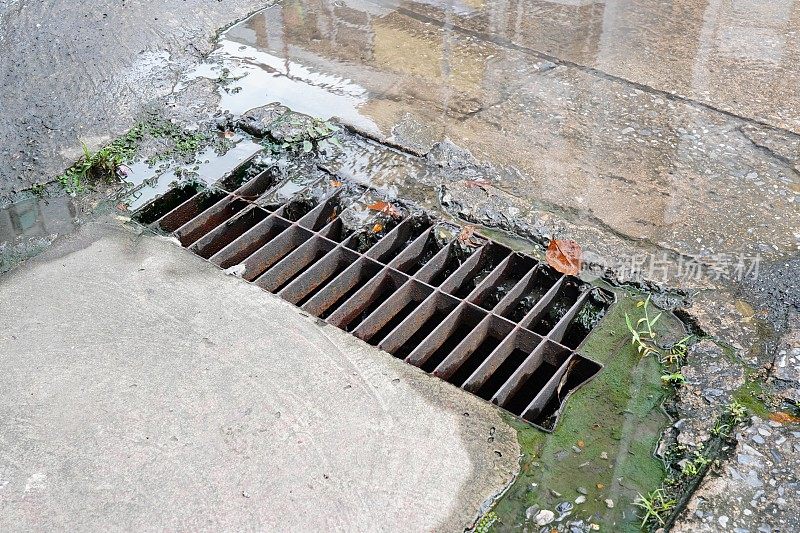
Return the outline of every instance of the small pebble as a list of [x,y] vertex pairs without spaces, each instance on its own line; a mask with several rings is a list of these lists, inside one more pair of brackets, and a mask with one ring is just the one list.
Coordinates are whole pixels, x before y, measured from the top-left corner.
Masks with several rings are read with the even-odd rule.
[[614,508],[614,503],[612,499],[606,499],[604,500],[606,505],[609,509]]
[[579,495],[575,500],[575,504],[579,504],[578,505],[585,503],[586,499],[586,496],[582,495]]
[[554,520],[555,516],[553,512],[549,510],[542,510],[536,515],[535,520],[537,525],[542,526],[546,525],[550,523]]
[[582,487],[578,487],[577,490],[578,493],[584,495],[588,495],[588,491],[586,488]]
[[568,501],[565,501],[561,503],[556,507],[556,511],[562,515],[571,511],[574,507],[572,503]]
[[608,455],[607,452],[603,451],[605,452],[601,452],[600,457],[602,459],[606,460],[608,459]]

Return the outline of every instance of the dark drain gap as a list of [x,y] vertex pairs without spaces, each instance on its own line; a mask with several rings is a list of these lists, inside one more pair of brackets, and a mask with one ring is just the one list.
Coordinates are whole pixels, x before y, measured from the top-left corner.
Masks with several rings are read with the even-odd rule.
[[195,182],[191,182],[182,184],[168,191],[155,202],[151,202],[142,207],[137,213],[137,220],[144,225],[150,225],[197,194],[202,188],[200,184]]
[[465,380],[479,367],[500,344],[502,340],[490,335],[485,338],[475,350],[471,353],[467,359],[447,381],[459,387],[463,385]]
[[486,400],[489,401],[500,388],[511,376],[514,372],[525,360],[530,354],[518,348],[514,348],[511,353],[507,356],[491,376],[477,391],[477,395]]
[[561,287],[550,304],[535,318],[529,329],[541,335],[547,335],[564,316],[577,301],[580,294],[578,284],[570,280],[565,282]]
[[153,224],[162,231],[167,232],[173,232],[211,207],[225,197],[224,193],[215,190],[205,189],[195,195],[165,214]]
[[382,340],[406,318],[410,315],[413,310],[419,305],[420,302],[410,301],[399,311],[383,326],[377,332],[366,337],[363,340],[373,345],[377,345]]
[[523,381],[517,392],[502,406],[514,414],[521,415],[523,410],[527,407],[537,394],[554,375],[558,369],[557,366],[547,361],[542,361],[538,367]]
[[374,191],[321,178],[313,172],[277,182],[278,173],[255,160],[252,167],[239,169],[216,187],[182,184],[135,213],[136,219],[176,236],[185,247],[225,269],[380,348],[451,383],[495,403],[526,420],[547,429],[553,428],[567,395],[601,370],[601,366],[574,353],[603,317],[614,300],[612,294],[556,272],[532,258],[477,236],[464,243],[459,226],[435,220],[421,210],[384,200]]
[[534,422],[546,429],[552,430],[555,426],[556,418],[558,412],[563,402],[570,393],[578,387],[593,377],[600,369],[599,365],[577,355],[569,365],[565,374],[559,381],[557,393],[550,398],[538,414],[532,413],[528,413]]

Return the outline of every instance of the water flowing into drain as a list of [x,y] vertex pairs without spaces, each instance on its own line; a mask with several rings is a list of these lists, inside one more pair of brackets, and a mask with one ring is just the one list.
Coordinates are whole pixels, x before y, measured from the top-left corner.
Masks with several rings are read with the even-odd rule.
[[[323,178],[312,180],[305,176],[292,197],[277,194],[292,184],[279,182],[274,172],[266,170],[243,182],[240,178],[208,187],[196,183],[179,185],[140,209],[134,218],[156,230],[173,234],[186,248],[224,269],[233,268],[247,281],[277,295],[308,312],[440,378],[496,404],[519,417],[546,430],[552,430],[567,395],[596,374],[602,366],[575,352],[614,299],[612,295],[575,278],[562,275],[541,263],[482,237],[459,238],[459,229],[402,203],[380,200],[372,190]],[[234,175],[245,175],[240,168]]]

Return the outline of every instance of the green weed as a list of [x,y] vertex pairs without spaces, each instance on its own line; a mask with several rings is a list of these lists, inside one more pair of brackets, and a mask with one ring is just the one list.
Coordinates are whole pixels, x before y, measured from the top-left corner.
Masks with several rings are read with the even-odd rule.
[[634,502],[634,505],[638,506],[642,511],[642,518],[641,527],[643,527],[650,521],[656,522],[661,526],[665,525],[665,520],[677,503],[677,501],[668,497],[663,488],[658,488],[644,496],[640,494]]
[[661,352],[654,346],[654,341],[656,337],[653,327],[661,317],[663,313],[659,313],[654,317],[650,319],[648,308],[650,300],[649,294],[644,301],[637,302],[636,306],[643,309],[645,317],[639,318],[634,326],[630,317],[626,312],[625,319],[628,330],[631,333],[632,343],[636,348],[641,357],[645,357],[652,354],[661,357]]
[[121,164],[131,162],[136,156],[141,142],[147,138],[163,141],[164,148],[157,154],[148,159],[148,163],[152,164],[175,157],[183,157],[196,153],[208,139],[205,134],[197,132],[187,132],[171,122],[163,119],[152,119],[137,124],[126,133],[95,152],[90,151],[86,145],[82,143],[83,154],[79,160],[65,171],[57,180],[69,194],[76,194],[97,183],[114,181],[117,177],[117,172]]
[[498,518],[497,514],[493,511],[489,511],[489,512],[483,515],[480,519],[476,525],[475,529],[475,533],[488,533],[490,530],[492,525],[496,522]]
[[661,376],[662,383],[669,384],[677,385],[685,383],[686,381],[685,377],[679,372],[674,373],[670,373]]

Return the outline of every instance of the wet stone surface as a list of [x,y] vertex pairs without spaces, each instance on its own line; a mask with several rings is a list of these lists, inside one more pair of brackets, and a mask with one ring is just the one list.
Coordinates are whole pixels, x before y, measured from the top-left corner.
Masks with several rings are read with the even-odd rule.
[[732,459],[722,466],[722,471],[719,476],[711,475],[706,478],[674,528],[674,531],[687,532],[730,531],[741,533],[768,533],[780,531],[796,531],[799,526],[796,504],[800,496],[800,433],[797,427],[788,427],[775,422],[753,417],[751,426],[737,433],[736,438],[738,442]]
[[690,347],[687,364],[680,370],[687,382],[682,385],[680,394],[674,406],[679,418],[674,425],[678,432],[677,443],[697,450],[711,437],[710,432],[713,422],[733,399],[733,394],[745,383],[743,365],[726,356],[718,345],[708,340],[704,340]]
[[775,381],[771,385],[777,389],[777,394],[796,405],[800,406],[800,314],[792,312],[789,316],[789,329],[779,343],[773,370]]

